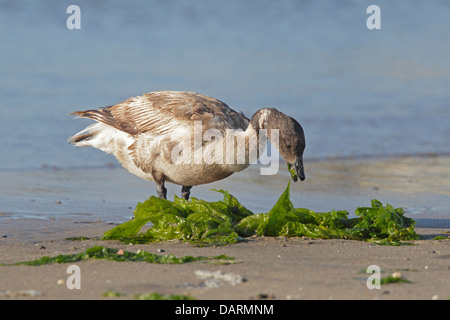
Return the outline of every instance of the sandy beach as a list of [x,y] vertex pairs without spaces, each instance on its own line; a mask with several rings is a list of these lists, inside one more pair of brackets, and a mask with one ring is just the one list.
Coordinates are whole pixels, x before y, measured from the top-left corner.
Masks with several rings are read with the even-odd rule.
[[[66,238],[83,236],[97,238],[120,221],[112,208],[130,214],[133,209],[122,202],[119,207],[112,199],[127,195],[129,191],[119,192],[121,180],[115,175],[122,176],[123,169],[105,170],[111,178],[119,180],[113,187],[100,180],[92,189],[87,181],[85,190],[72,188],[74,183],[73,173],[59,170],[47,171],[49,189],[54,189],[53,195],[42,186],[31,192],[21,184],[13,184],[9,173],[0,173],[2,194],[12,202],[25,202],[24,206],[11,207],[9,211],[2,207],[0,218],[0,263],[6,264],[0,267],[0,299],[132,299],[135,294],[157,293],[167,295],[187,295],[196,299],[228,300],[277,299],[450,299],[450,239],[434,240],[437,235],[448,236],[450,217],[446,200],[450,192],[449,171],[450,157],[425,156],[421,157],[403,157],[380,160],[337,160],[308,163],[308,179],[306,183],[292,185],[292,193],[298,192],[306,207],[319,210],[319,202],[322,206],[343,208],[368,204],[361,201],[376,197],[397,207],[404,206],[407,215],[417,221],[416,230],[424,238],[405,246],[382,246],[360,241],[293,238],[251,238],[230,246],[216,247],[197,247],[181,242],[163,242],[141,245],[126,245],[117,241],[71,240]],[[142,250],[157,254],[173,254],[177,256],[215,256],[224,254],[235,259],[233,264],[215,264],[210,261],[198,261],[179,265],[138,262],[121,262],[92,259],[75,263],[81,270],[81,289],[68,289],[66,282],[69,276],[66,268],[71,264],[52,264],[40,266],[6,265],[21,261],[32,260],[45,256],[76,253],[97,245],[134,252]],[[366,282],[370,275],[364,271],[371,265],[380,266],[382,278],[395,273],[410,282],[382,284],[380,289],[369,289]],[[90,192],[103,183],[109,188],[98,206],[95,201],[99,194]],[[273,181],[274,189],[282,191],[288,173],[282,173]],[[42,180],[41,173],[28,172],[28,179]],[[232,179],[225,183],[230,190],[241,188]],[[203,192],[217,186],[200,187],[195,196],[201,197]],[[119,292],[123,297],[104,297],[105,292]],[[256,174],[251,186],[258,185],[264,178]],[[33,206],[44,212],[47,207],[47,214],[32,214]],[[72,214],[63,214],[66,207],[72,207]],[[79,172],[80,176],[102,174]],[[103,211],[112,211],[110,219]],[[16,172],[16,182],[22,178]],[[57,184],[66,186],[66,190],[59,188]],[[61,213],[52,216],[51,210]],[[124,222],[128,217],[122,213]]]

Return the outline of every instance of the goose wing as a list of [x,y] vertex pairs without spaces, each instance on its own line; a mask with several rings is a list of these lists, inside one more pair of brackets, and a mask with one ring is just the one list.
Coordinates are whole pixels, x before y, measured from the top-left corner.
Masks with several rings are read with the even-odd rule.
[[130,98],[116,105],[94,110],[78,111],[71,114],[81,117],[89,118],[109,125],[132,135],[137,135],[142,133],[165,134],[173,132],[177,127],[192,127],[195,121],[202,121],[203,130],[214,128],[218,129],[222,131],[226,129],[246,129],[249,121],[243,114],[235,111],[219,100],[196,93],[190,92],[166,91],[160,91],[143,94],[145,95]]

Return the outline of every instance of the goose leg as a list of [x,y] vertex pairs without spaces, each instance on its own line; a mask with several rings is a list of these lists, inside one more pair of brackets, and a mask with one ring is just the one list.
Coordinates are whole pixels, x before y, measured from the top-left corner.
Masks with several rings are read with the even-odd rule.
[[190,188],[191,190],[192,186],[182,186],[182,197],[183,199],[188,200],[190,195]]
[[158,184],[156,188],[159,198],[163,199],[167,199],[167,190],[164,186],[164,184],[160,185]]
[[165,180],[165,175],[159,172],[153,172],[153,174],[154,180],[157,186],[156,187],[156,188],[159,198],[166,199],[167,199],[167,190],[164,186]]

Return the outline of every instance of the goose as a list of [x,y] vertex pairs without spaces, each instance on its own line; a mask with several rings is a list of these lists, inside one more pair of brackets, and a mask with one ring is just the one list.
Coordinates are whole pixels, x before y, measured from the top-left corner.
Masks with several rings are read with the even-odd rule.
[[[260,108],[249,120],[243,113],[235,111],[222,101],[195,92],[177,91],[157,91],[130,98],[118,104],[91,110],[77,111],[70,114],[82,118],[86,118],[97,121],[67,140],[78,147],[93,147],[114,155],[124,168],[138,177],[155,182],[158,197],[167,199],[166,181],[182,186],[181,194],[182,198],[188,200],[193,186],[214,182],[225,178],[248,167],[253,160],[261,155],[260,148],[268,138],[277,149],[286,162],[296,170],[291,179],[297,182],[297,176],[302,182],[305,178],[303,163],[303,154],[305,147],[305,138],[303,128],[297,121],[274,108]],[[229,132],[234,133],[228,141],[225,137]],[[244,141],[238,147],[238,141]],[[215,157],[215,161],[211,161],[211,156]]]

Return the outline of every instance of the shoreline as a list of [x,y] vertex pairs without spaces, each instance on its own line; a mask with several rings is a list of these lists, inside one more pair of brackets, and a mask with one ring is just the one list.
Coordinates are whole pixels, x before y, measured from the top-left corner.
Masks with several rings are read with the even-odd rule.
[[[418,153],[411,153],[389,154],[385,155],[375,154],[344,155],[332,155],[317,157],[305,157],[305,161],[309,163],[335,162],[351,160],[360,161],[384,161],[392,159],[413,158],[427,158],[450,157],[450,152],[420,152]],[[106,162],[102,165],[94,165],[74,166],[62,167],[58,165],[52,165],[44,163],[37,167],[14,168],[8,169],[0,167],[0,172],[38,171],[50,171],[83,170],[109,170],[123,168],[113,157],[109,157],[111,161]],[[280,155],[279,160],[284,167],[285,161]]]
[[[395,207],[404,207],[406,212],[414,217],[450,216],[450,205],[447,200],[450,195],[450,156],[425,156],[421,157],[388,157],[376,160],[338,160],[314,162],[305,162],[307,180],[290,184],[293,203],[297,207],[309,208],[315,211],[346,210],[351,213],[359,206],[369,205],[371,199],[378,199]],[[109,219],[113,222],[122,222],[132,215],[135,205],[156,194],[154,183],[137,178],[120,167],[97,169],[73,170],[0,171],[0,221],[3,216],[47,218],[62,216],[90,216],[94,219]],[[260,176],[259,166],[252,166],[223,180],[205,185],[196,186],[192,189],[191,196],[210,201],[215,201],[221,197],[211,189],[228,189],[242,204],[255,213],[268,211],[291,180],[287,168],[280,164],[279,174],[271,176]],[[172,200],[175,195],[180,196],[181,187],[168,183],[168,199]]]

